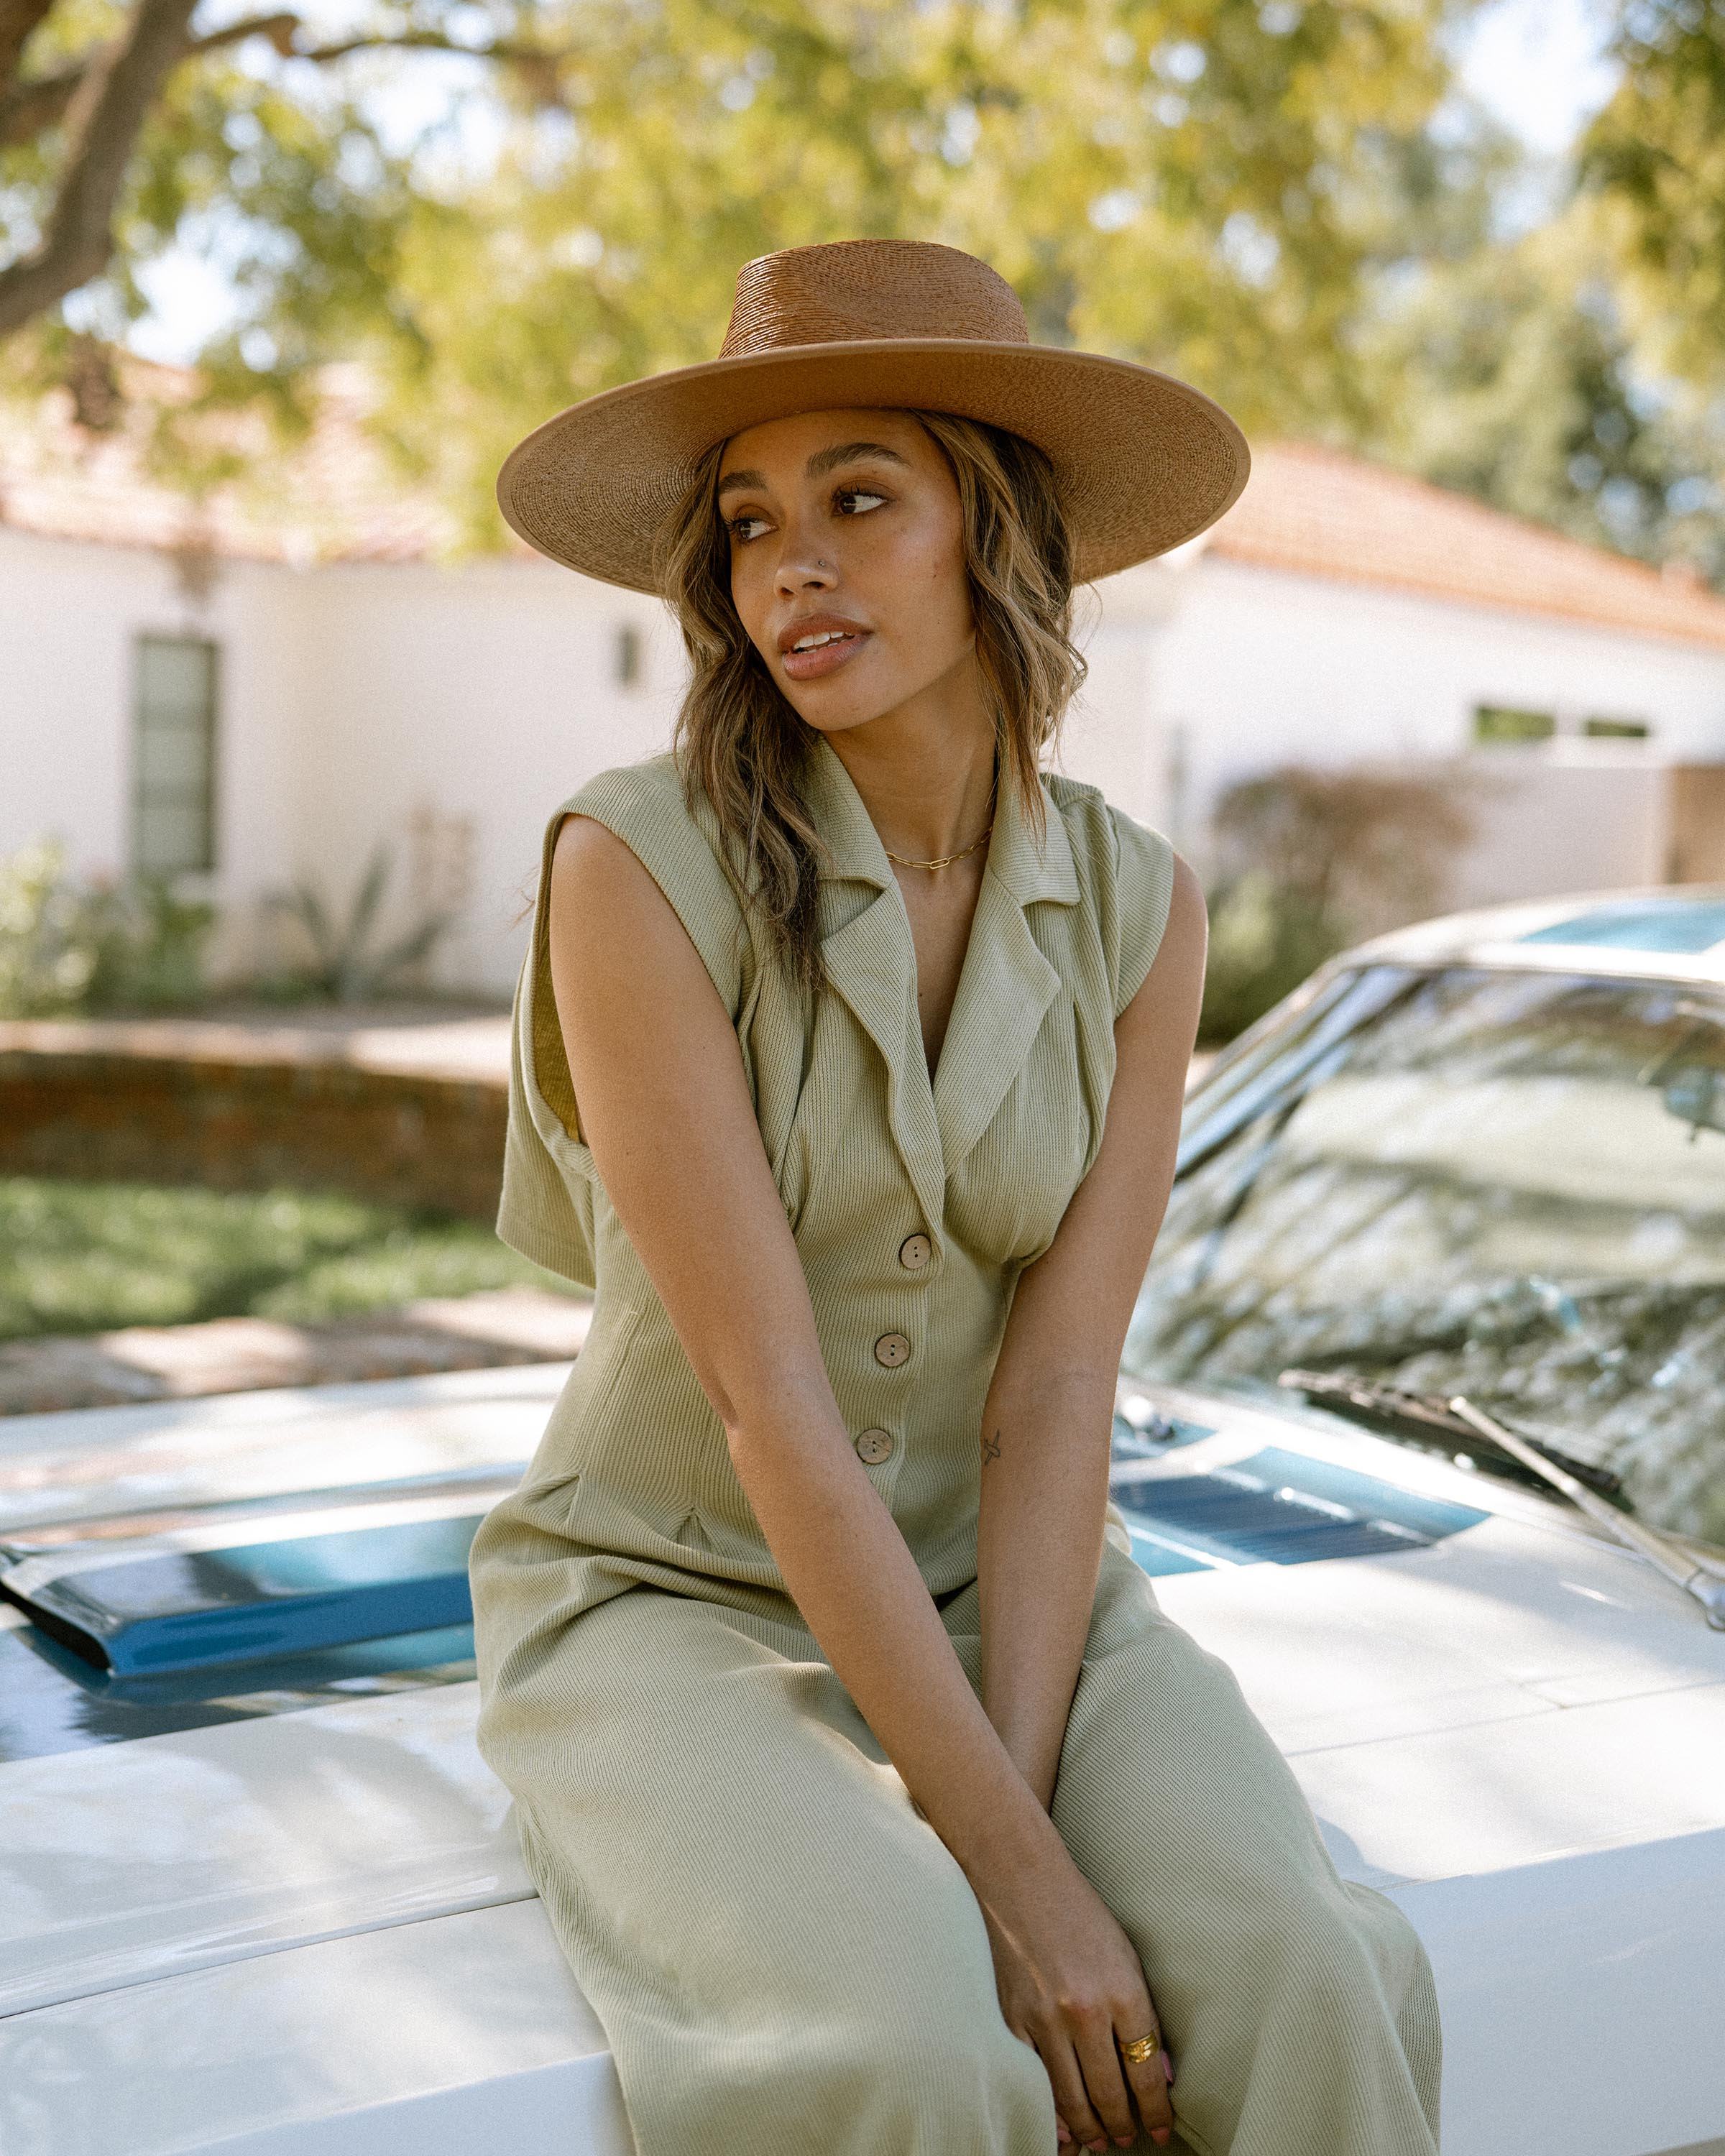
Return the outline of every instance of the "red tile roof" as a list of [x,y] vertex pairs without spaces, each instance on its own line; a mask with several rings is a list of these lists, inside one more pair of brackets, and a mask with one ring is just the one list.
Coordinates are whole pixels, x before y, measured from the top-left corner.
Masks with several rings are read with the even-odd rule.
[[1274,443],[1253,446],[1253,472],[1244,495],[1201,543],[1224,558],[1346,582],[1394,588],[1453,600],[1621,628],[1648,634],[1725,648],[1725,600],[1686,576],[1666,573],[1383,466],[1313,444]]
[[119,425],[95,434],[76,424],[69,392],[58,388],[34,399],[0,403],[0,526],[44,536],[164,550],[208,550],[224,557],[305,565],[326,561],[402,562],[439,553],[453,540],[453,522],[429,495],[403,480],[365,427],[367,398],[362,377],[346,367],[326,371],[320,420],[305,442],[285,449],[255,416],[235,415],[206,430],[245,469],[244,477],[212,489],[201,501],[156,476],[149,467],[150,437],[157,408],[185,402],[196,388],[191,373],[126,357],[121,362],[126,395]]
[[[153,407],[188,399],[196,388],[192,373],[126,357],[123,420],[112,432],[94,434],[76,424],[67,391],[0,404],[0,526],[54,537],[306,565],[319,562],[404,562],[433,557],[454,544],[454,523],[429,493],[403,479],[367,430],[364,377],[353,367],[326,369],[321,418],[305,443],[285,450],[253,418],[228,422],[228,444],[247,473],[198,501],[150,474],[146,454]],[[1698,586],[1373,463],[1315,444],[1272,442],[1255,446],[1253,475],[1241,500],[1199,544],[1225,559],[1725,648],[1725,600]]]

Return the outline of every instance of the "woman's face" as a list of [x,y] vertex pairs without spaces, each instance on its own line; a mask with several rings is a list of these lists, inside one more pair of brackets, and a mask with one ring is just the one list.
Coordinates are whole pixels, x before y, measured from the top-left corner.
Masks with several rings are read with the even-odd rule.
[[911,413],[856,408],[804,414],[764,424],[735,436],[726,445],[717,482],[717,509],[728,532],[732,593],[742,625],[791,705],[809,724],[826,734],[847,731],[932,693],[937,701],[972,685],[975,670],[973,626],[963,552],[963,516],[956,481],[942,451]]

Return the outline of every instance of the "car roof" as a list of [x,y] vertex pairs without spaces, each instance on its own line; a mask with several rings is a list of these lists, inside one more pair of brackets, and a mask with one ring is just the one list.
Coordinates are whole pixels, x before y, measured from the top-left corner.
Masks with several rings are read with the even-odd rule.
[[1347,955],[1423,965],[1466,964],[1571,973],[1579,971],[1725,986],[1725,886],[1686,886],[1593,892],[1493,906],[1443,916],[1374,938]]

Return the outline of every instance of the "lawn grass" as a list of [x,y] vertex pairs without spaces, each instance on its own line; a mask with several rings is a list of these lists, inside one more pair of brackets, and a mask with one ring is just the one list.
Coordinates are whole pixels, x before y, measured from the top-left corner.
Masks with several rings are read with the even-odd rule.
[[523,1283],[567,1292],[567,1285],[506,1248],[486,1227],[472,1222],[288,1190],[236,1194],[198,1188],[0,1178],[0,1340],[254,1314],[300,1322],[352,1316],[414,1300]]

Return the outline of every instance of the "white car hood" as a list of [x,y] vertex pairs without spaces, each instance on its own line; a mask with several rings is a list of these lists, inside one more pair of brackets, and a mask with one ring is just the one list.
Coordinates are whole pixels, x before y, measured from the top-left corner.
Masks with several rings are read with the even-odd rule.
[[[1682,2019],[1725,1938],[1725,1642],[1687,1598],[1561,1508],[1344,1429],[1201,1399],[1162,1396],[1217,1431],[1173,1456],[1181,1471],[1245,1458],[1271,1443],[1477,1507],[1478,1523],[1404,1554],[1291,1564],[1225,1564],[1156,1580],[1163,1607],[1229,1664],[1303,1782],[1343,1875],[1393,1894],[1420,1927],[1438,1968],[1452,2043],[1525,2045],[1541,2012],[1562,2010],[1563,2046],[1597,2014],[1600,2046],[1622,2040],[1640,1997],[1659,2017],[1646,2042],[1704,2041]],[[531,1898],[506,1794],[477,1756],[475,1686],[460,1682],[25,1760],[0,1768],[0,2011],[13,2014],[309,1943]],[[1652,2148],[1725,2131],[1725,2099],[1703,2117],[1680,2089],[1674,2118],[1656,2129],[1637,2076],[1644,2140],[1599,2138],[1599,2086],[1579,2090],[1576,2148]],[[1470,2085],[1501,2091],[1520,2069],[1511,2056]],[[543,1417],[544,1387],[519,1399],[524,1418]],[[1558,1952],[1578,1974],[1575,1992],[1553,1977]]]

